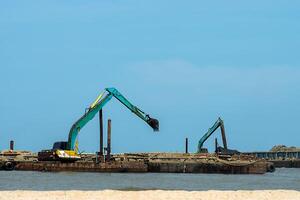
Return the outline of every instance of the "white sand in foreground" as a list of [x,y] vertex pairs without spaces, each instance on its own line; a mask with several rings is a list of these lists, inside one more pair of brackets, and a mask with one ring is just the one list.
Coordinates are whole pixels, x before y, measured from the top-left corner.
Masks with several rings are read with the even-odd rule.
[[109,200],[135,200],[139,199],[144,200],[148,199],[151,200],[170,199],[174,199],[209,200],[240,200],[238,199],[247,200],[295,200],[300,199],[300,192],[291,190],[272,190],[250,191],[182,191],[169,191],[157,190],[135,191],[102,190],[104,191],[0,191],[0,200],[84,200]]

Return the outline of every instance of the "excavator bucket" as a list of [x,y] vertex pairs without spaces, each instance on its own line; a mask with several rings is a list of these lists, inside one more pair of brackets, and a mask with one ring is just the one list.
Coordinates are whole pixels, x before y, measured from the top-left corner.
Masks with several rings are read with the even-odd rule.
[[149,120],[147,120],[147,123],[152,127],[154,131],[159,131],[159,121],[158,120],[153,118],[149,118]]

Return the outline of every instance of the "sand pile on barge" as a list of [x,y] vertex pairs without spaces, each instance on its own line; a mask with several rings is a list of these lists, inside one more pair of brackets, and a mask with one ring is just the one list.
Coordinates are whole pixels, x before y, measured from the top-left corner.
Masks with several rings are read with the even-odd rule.
[[12,199],[17,200],[74,200],[72,199],[81,200],[121,200],[125,199],[136,200],[142,199],[143,200],[147,199],[148,200],[177,199],[184,200],[188,199],[195,200],[199,199],[204,200],[241,200],[239,199],[248,200],[263,200],[295,200],[300,199],[300,192],[288,190],[273,190],[251,191],[183,191],[166,191],[158,190],[136,191],[127,191],[107,190],[102,191],[0,191],[0,200],[8,200]]

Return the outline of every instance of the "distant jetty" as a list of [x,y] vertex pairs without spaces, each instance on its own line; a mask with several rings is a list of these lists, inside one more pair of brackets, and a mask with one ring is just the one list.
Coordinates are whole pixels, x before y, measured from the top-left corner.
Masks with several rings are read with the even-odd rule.
[[300,148],[294,147],[288,147],[284,145],[276,145],[269,151],[268,151],[246,152],[242,154],[246,155],[253,156],[273,163],[276,168],[284,167],[287,168],[300,168]]

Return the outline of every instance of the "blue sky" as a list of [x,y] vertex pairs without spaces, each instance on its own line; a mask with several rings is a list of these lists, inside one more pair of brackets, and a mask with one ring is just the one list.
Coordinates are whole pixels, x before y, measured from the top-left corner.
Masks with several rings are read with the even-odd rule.
[[[220,115],[224,120],[227,133],[229,147],[244,151],[267,150],[276,144],[285,144],[289,146],[299,146],[300,136],[298,128],[300,108],[300,52],[300,5],[299,1],[184,1],[114,1],[0,1],[0,121],[0,149],[6,149],[10,139],[15,140],[16,148],[37,151],[51,147],[53,142],[67,139],[69,128],[83,114],[85,109],[105,87],[116,87],[133,103],[160,121],[161,131],[156,133],[114,99],[104,109],[105,119],[112,118],[112,144],[113,152],[163,151],[184,152],[184,138],[189,137],[191,151],[196,151],[197,142]],[[79,137],[80,150],[92,152],[98,150],[99,130],[97,117],[81,130]],[[220,138],[219,131],[204,145],[212,150],[214,137]]]

